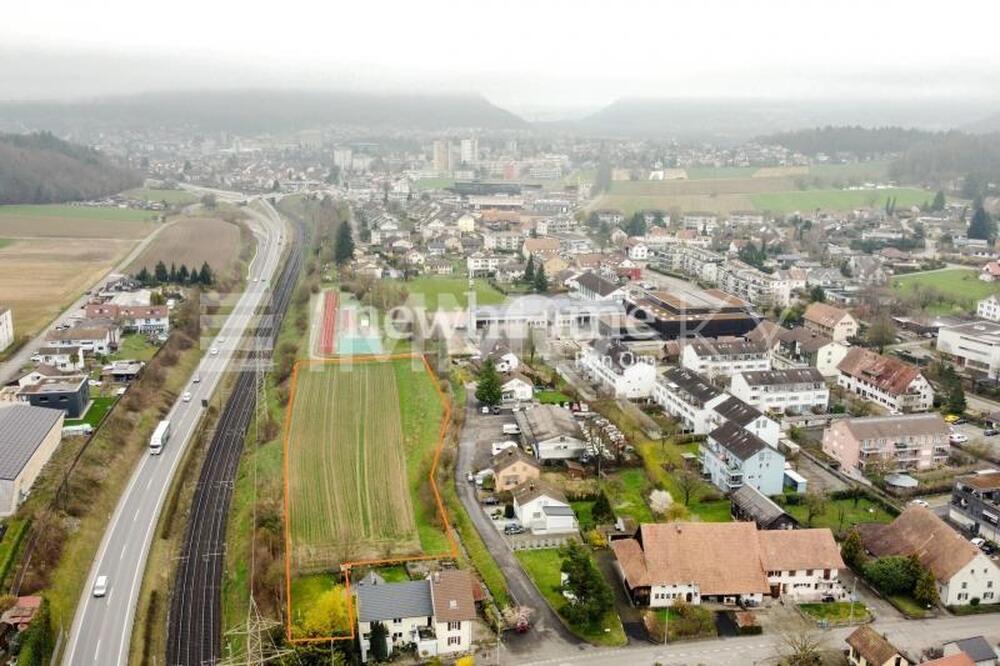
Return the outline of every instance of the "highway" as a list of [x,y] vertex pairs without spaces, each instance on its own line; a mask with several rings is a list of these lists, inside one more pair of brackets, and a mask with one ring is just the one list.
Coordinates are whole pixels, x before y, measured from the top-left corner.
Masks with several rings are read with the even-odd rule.
[[[257,240],[258,252],[250,268],[251,280],[215,339],[202,342],[207,351],[195,372],[201,381],[188,384],[192,397],[188,403],[179,398],[168,413],[171,429],[170,440],[159,456],[145,455],[138,464],[109,522],[82,592],[63,658],[63,664],[127,664],[134,615],[150,546],[164,500],[187,445],[192,438],[203,412],[201,399],[210,399],[227,371],[232,371],[231,362],[239,349],[239,341],[253,321],[253,314],[270,296],[271,282],[279,266],[286,229],[276,213],[266,205],[267,215],[246,209],[250,216],[249,224]],[[108,593],[102,598],[92,597],[92,587],[97,576],[108,576]]]

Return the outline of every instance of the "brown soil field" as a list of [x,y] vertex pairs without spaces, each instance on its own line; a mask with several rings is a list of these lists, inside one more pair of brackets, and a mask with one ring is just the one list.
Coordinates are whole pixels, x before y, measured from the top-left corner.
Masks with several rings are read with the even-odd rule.
[[190,268],[199,268],[206,260],[218,276],[228,274],[229,268],[238,257],[241,233],[238,225],[216,218],[198,217],[180,219],[161,231],[129,267],[127,272],[134,273],[145,267],[152,271],[158,261],[163,260],[167,264],[186,265]]
[[10,213],[0,210],[0,238],[81,238],[142,239],[151,233],[155,227],[155,223],[147,221],[136,221],[121,219],[95,219]]
[[133,241],[126,240],[68,239],[39,239],[14,240],[0,250],[0,302],[12,307],[16,335],[34,334],[90,287],[127,254],[134,245]]

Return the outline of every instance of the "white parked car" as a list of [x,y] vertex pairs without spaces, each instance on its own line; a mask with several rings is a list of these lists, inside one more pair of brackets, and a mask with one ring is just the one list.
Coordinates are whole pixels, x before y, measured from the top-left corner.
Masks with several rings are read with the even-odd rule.
[[968,436],[964,434],[958,432],[950,434],[949,439],[950,443],[955,444],[965,443],[969,440]]
[[108,588],[108,577],[104,575],[96,577],[92,592],[94,597],[103,597],[106,595]]
[[182,401],[185,402],[190,402],[192,398],[192,393],[190,392],[185,392],[182,396]]
[[917,506],[919,506],[925,508],[929,508],[929,504],[925,501],[921,499],[915,499],[910,502],[910,504]]
[[986,543],[985,538],[981,537],[975,537],[969,541],[978,548],[982,548]]

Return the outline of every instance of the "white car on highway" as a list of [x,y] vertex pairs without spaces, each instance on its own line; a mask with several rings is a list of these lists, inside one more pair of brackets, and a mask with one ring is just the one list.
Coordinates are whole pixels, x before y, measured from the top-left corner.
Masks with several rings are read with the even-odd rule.
[[108,576],[102,575],[96,578],[93,588],[92,593],[94,597],[103,597],[106,595],[108,588]]
[[209,353],[214,356],[218,354],[218,349],[214,347],[212,347]]
[[186,392],[182,395],[182,401],[185,402],[190,402],[192,398],[192,394],[190,391]]

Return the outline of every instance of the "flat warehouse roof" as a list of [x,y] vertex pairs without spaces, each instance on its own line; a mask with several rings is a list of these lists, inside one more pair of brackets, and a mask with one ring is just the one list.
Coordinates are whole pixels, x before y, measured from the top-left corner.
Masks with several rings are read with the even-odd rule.
[[51,409],[21,405],[0,408],[0,479],[13,480],[18,476],[48,434],[61,420],[64,414],[62,410]]

